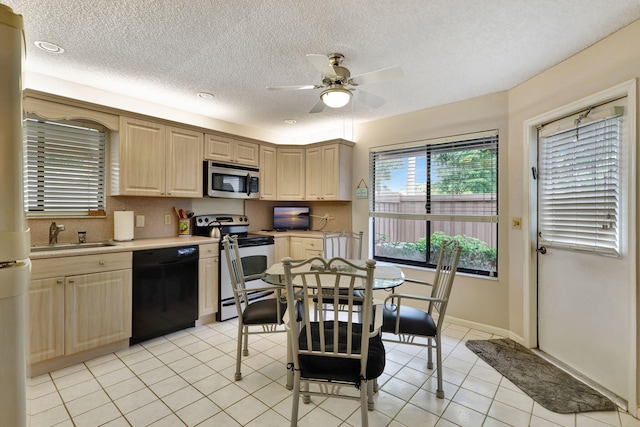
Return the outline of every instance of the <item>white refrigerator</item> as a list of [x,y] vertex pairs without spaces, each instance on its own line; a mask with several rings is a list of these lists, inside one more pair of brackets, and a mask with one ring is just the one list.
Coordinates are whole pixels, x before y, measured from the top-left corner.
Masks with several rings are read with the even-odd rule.
[[29,232],[26,228],[23,208],[22,143],[22,64],[25,54],[23,23],[22,16],[13,13],[11,8],[0,3],[0,424],[19,427],[27,425],[26,364],[28,294],[27,290],[30,274],[29,248],[30,242]]

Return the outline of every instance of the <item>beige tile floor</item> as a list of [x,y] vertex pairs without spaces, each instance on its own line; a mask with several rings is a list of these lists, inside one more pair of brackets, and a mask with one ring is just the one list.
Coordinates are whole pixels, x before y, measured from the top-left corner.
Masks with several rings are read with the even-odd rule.
[[[237,323],[229,321],[190,329],[132,346],[128,349],[29,380],[27,395],[30,426],[221,426],[288,426],[291,407],[291,392],[285,388],[286,334],[256,335],[250,337],[250,356],[243,361],[243,380],[233,382]],[[492,427],[505,426],[640,427],[640,422],[623,411],[560,415],[545,410],[466,348],[464,342],[469,339],[489,339],[491,335],[479,331],[449,324],[444,331],[444,358],[445,400],[436,399],[433,372],[426,369],[426,351],[421,347],[385,343],[387,354],[386,369],[379,381],[380,390],[375,399],[376,410],[369,413],[369,426],[435,426]],[[360,426],[360,417],[357,402],[314,397],[309,405],[300,404],[300,427]]]

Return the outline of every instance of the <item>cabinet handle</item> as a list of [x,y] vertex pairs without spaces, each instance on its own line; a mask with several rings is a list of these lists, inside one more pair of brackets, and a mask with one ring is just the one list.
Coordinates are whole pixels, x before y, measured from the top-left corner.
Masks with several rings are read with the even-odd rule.
[[74,284],[75,282],[75,280],[74,279],[70,279],[68,280],[69,284]]
[[59,279],[55,282],[59,285],[63,284],[63,280],[61,279]]
[[105,261],[104,260],[100,260],[99,263],[99,265],[103,266],[105,265]]

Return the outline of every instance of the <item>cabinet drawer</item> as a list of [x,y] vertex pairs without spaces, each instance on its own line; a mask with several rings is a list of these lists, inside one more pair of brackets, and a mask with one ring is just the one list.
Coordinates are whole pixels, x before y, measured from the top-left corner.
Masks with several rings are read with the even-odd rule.
[[31,279],[38,279],[61,276],[68,276],[116,270],[128,269],[132,268],[132,252],[120,252],[116,253],[87,255],[71,257],[51,258],[32,261],[32,268]]
[[200,245],[199,246],[199,257],[200,259],[205,258],[210,258],[216,256],[218,256],[218,244],[202,244]]

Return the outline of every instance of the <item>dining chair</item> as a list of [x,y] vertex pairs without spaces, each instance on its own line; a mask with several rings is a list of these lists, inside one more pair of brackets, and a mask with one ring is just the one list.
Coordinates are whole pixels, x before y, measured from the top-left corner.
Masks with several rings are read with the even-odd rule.
[[[461,248],[456,240],[450,240],[442,245],[439,255],[433,283],[408,279],[404,281],[432,287],[430,296],[399,293],[393,293],[385,299],[383,313],[383,340],[400,343],[427,346],[427,368],[433,370],[432,349],[435,340],[437,368],[437,385],[436,396],[444,399],[442,364],[442,358],[441,335],[446,311],[460,256]],[[426,311],[404,304],[411,301],[425,301],[428,305]],[[418,337],[426,338],[426,344],[416,338]],[[437,319],[433,318],[437,312]]]
[[362,259],[362,244],[363,232],[361,231],[356,233],[346,230],[341,231],[331,232],[323,231],[323,253],[324,258],[329,259],[333,257],[337,257],[360,260]]
[[[357,233],[346,230],[332,232],[323,231],[323,256],[326,260],[335,257],[339,257],[347,259],[362,260],[362,243],[363,231]],[[363,296],[361,292],[356,289],[354,296],[357,298],[353,301],[356,305],[361,306]],[[323,304],[331,304],[333,301],[332,295],[328,294],[329,290],[326,290],[322,300]],[[314,302],[316,310],[314,316],[318,313],[317,307],[318,301],[318,297]],[[343,307],[346,299],[339,299],[340,306]],[[346,291],[345,290],[339,290],[343,296]]]
[[[295,310],[290,310],[288,325],[294,375],[291,426],[297,426],[300,393],[305,398],[319,396],[358,400],[361,408],[361,426],[368,426],[368,409],[373,411],[373,380],[380,376],[385,367],[385,352],[380,333],[382,322],[382,308],[376,310],[376,318],[372,319],[373,313],[372,298],[375,261],[367,260],[365,265],[357,266],[342,258],[324,259],[319,256],[299,262],[294,262],[289,258],[283,258],[286,294],[289,307],[297,301],[301,301],[302,316],[296,318]],[[320,304],[320,322],[309,317],[316,291],[330,290],[336,301],[327,308]],[[354,314],[355,299],[353,290],[362,289],[364,301],[361,316]],[[337,298],[344,298],[345,304],[350,310],[339,318]],[[342,392],[344,387],[351,385],[360,391],[357,395]],[[330,319],[325,321],[324,309],[334,312]],[[338,291],[344,289],[350,291],[341,296]],[[296,322],[301,317],[302,321]]]
[[[242,356],[249,356],[248,336],[252,334],[279,333],[286,332],[286,327],[279,328],[280,325],[284,325],[283,318],[287,305],[281,294],[282,287],[270,285],[259,287],[246,288],[243,268],[238,248],[237,236],[226,235],[223,239],[223,246],[225,251],[231,279],[235,301],[238,313],[238,331],[235,380],[242,380],[241,367]],[[250,302],[250,294],[257,291],[266,291],[274,291],[275,297],[254,302]],[[260,327],[260,329],[254,328],[250,330],[250,327]]]

